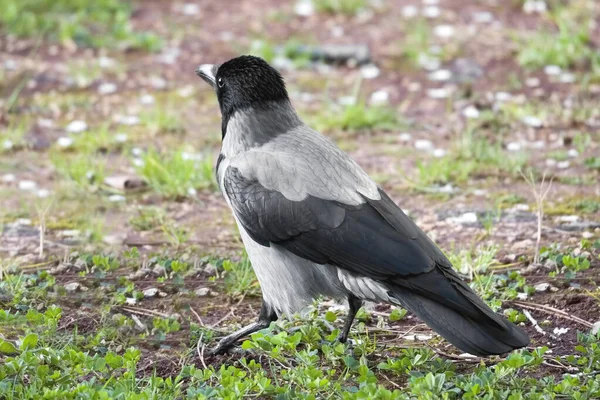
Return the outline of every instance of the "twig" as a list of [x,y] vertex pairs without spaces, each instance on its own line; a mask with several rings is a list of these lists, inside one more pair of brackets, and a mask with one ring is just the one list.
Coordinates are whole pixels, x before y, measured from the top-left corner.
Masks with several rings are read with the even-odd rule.
[[587,321],[573,315],[568,314],[564,311],[545,305],[526,302],[518,301],[511,301],[511,303],[526,309],[538,311],[543,311],[550,314],[579,323],[580,324],[589,328],[593,328],[593,324]]
[[204,334],[204,332],[202,332],[199,339],[197,343],[196,350],[197,348],[197,353],[204,368],[205,369],[207,369],[207,366],[205,362],[204,357],[205,344],[203,343],[202,342],[202,346],[200,349],[200,344],[202,341]]
[[399,389],[402,389],[402,387],[388,378],[385,374],[381,373],[381,377],[382,376],[391,384],[395,387]]
[[201,318],[197,312],[190,306],[190,309],[193,314],[194,314],[198,321],[200,325],[200,326],[204,327],[205,326]]
[[529,311],[523,308],[523,313],[526,317],[532,324],[534,328],[536,331],[544,336],[548,335],[554,339],[558,339],[556,336],[543,330],[539,325],[537,321],[533,317]]
[[541,241],[542,229],[542,222],[544,215],[544,201],[552,186],[553,178],[551,178],[547,186],[545,186],[546,177],[546,173],[545,171],[542,177],[542,181],[538,189],[535,184],[535,180],[531,172],[527,177],[522,171],[521,174],[525,180],[531,187],[536,201],[537,211],[537,230],[535,250],[533,262],[534,265],[539,264],[539,253]]

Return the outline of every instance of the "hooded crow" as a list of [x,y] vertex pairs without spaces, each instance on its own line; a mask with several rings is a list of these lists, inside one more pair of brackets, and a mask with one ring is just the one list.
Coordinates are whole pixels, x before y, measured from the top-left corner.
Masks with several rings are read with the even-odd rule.
[[239,56],[220,65],[201,65],[196,71],[216,92],[222,116],[222,145],[216,168],[218,183],[234,215],[245,247],[262,289],[263,301],[257,322],[223,338],[211,353],[221,353],[233,346],[241,337],[265,328],[280,316],[297,313],[319,296],[347,299],[350,309],[338,341],[345,342],[355,316],[364,301],[384,302],[407,308],[433,329],[462,351],[481,356],[505,353],[528,345],[529,339],[525,332],[490,309],[456,273],[448,259],[426,235],[359,166],[356,162],[325,137],[303,123],[291,105],[282,76],[263,59],[252,56]]

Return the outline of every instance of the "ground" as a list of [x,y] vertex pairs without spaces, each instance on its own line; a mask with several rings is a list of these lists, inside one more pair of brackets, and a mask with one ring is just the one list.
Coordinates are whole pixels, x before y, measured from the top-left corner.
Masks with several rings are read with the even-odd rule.
[[[352,0],[201,2],[103,0],[97,3],[39,0],[28,2],[3,0],[0,30],[0,397],[10,398],[148,398],[296,398],[598,398],[600,394],[600,289],[600,7],[594,0],[496,1],[423,0],[385,1]],[[346,346],[333,341],[346,316],[344,306],[323,298],[303,315],[279,323],[247,340],[238,351],[215,357],[205,355],[219,337],[257,318],[261,293],[230,213],[215,184],[213,169],[220,143],[220,116],[214,92],[193,73],[198,64],[221,62],[245,52],[262,56],[282,71],[293,103],[303,119],[346,150],[448,255],[457,270],[493,308],[522,326],[533,339],[527,348],[504,357],[481,359],[462,354],[406,311],[381,304],[368,304],[361,312]],[[367,46],[369,56],[337,62],[311,59],[306,50],[328,46]]]

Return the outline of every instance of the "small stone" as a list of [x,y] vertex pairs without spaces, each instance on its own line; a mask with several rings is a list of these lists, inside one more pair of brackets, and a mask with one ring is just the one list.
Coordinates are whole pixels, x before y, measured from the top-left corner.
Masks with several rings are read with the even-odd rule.
[[399,136],[399,140],[402,142],[408,142],[412,140],[412,135],[409,133],[401,133]]
[[543,126],[543,122],[540,118],[533,116],[527,116],[523,118],[523,123],[524,123],[529,126],[535,128],[539,128]]
[[430,54],[424,53],[420,53],[417,59],[417,61],[418,65],[425,69],[425,70],[430,71],[438,70],[441,66],[441,62],[437,57],[429,55]]
[[594,323],[592,329],[592,334],[597,335],[600,330],[600,321],[598,321]]
[[40,198],[46,198],[50,196],[50,191],[47,189],[39,189],[36,193],[37,197]]
[[187,193],[188,196],[193,197],[197,195],[197,190],[194,188],[188,188]]
[[497,92],[494,97],[497,102],[505,102],[511,99],[512,95],[510,93],[506,92]]
[[440,8],[436,6],[432,5],[433,6],[428,6],[423,9],[423,15],[427,18],[433,19],[439,17],[441,14]]
[[572,158],[577,158],[579,156],[579,152],[575,149],[570,149],[569,151],[568,149],[567,155]]
[[547,159],[545,162],[546,166],[548,167],[552,167],[556,166],[557,162],[556,160],[552,159]]
[[131,126],[136,125],[140,123],[140,120],[138,116],[132,115],[128,115],[126,116],[117,116],[116,121],[117,122],[124,125]]
[[560,336],[567,333],[569,330],[569,328],[563,328],[555,327],[553,331],[553,332],[556,336]]
[[556,76],[561,74],[562,72],[562,70],[560,66],[552,65],[548,65],[544,67],[544,71],[546,75],[552,76]]
[[116,65],[116,61],[113,59],[108,57],[102,56],[98,58],[98,65],[102,68],[111,68],[115,66]]
[[517,152],[521,150],[522,148],[521,144],[517,142],[511,142],[507,144],[507,151],[513,152]]
[[201,287],[203,288],[199,288],[193,292],[197,295],[195,296],[202,297],[206,296],[210,293],[210,289],[209,288]]
[[153,269],[152,271],[155,276],[165,276],[166,274],[166,269],[164,266],[160,265],[156,265]]
[[559,80],[562,83],[571,83],[575,82],[576,78],[577,77],[573,74],[568,72],[565,72],[561,74],[560,73]]
[[108,200],[111,202],[121,202],[126,200],[126,197],[122,195],[118,194],[114,194],[110,196],[109,196]]
[[492,22],[494,19],[493,14],[489,12],[485,11],[478,11],[473,14],[473,19],[475,23],[478,23],[483,24]]
[[332,36],[337,38],[345,36],[344,35],[344,28],[341,26],[333,26],[330,31]]
[[155,103],[155,97],[149,94],[145,94],[140,97],[140,103],[144,105],[150,105]]
[[448,97],[449,93],[447,89],[445,88],[433,88],[435,89],[430,89],[426,92],[430,98],[437,99],[444,99]]
[[313,4],[311,0],[301,0],[296,3],[294,7],[294,11],[296,15],[304,17],[308,17],[314,14],[315,9]]
[[123,143],[127,142],[128,138],[128,135],[124,133],[117,133],[114,138],[117,143]]
[[59,137],[57,141],[57,145],[60,147],[65,148],[69,147],[73,144],[74,140],[72,138],[68,137]]
[[478,109],[475,106],[471,105],[470,105],[463,110],[463,115],[465,118],[472,119],[476,119],[479,117],[480,113]]
[[473,212],[468,212],[456,217],[450,218],[451,221],[458,224],[473,224],[477,222],[478,220],[477,214]]
[[81,120],[74,120],[67,125],[66,130],[67,132],[74,133],[79,133],[83,132],[87,130],[88,126],[86,122]]
[[423,4],[426,5],[435,5],[439,4],[439,0],[423,0]]
[[451,25],[439,25],[434,28],[434,34],[439,37],[442,38],[449,38],[453,36],[455,32],[455,28]]
[[125,300],[126,305],[130,305],[131,306],[136,305],[137,301],[135,298],[133,298],[127,297]]
[[5,141],[4,139],[2,146],[4,150],[8,150],[12,149],[14,145],[12,141],[13,140],[7,139]]
[[77,282],[73,282],[66,284],[64,287],[66,291],[70,293],[75,292],[80,289],[80,284]]
[[177,94],[181,97],[185,98],[190,97],[194,94],[194,87],[190,85],[187,85],[177,90]]
[[537,292],[545,292],[549,290],[551,284],[543,282],[545,283],[540,283],[535,285],[534,287]]
[[414,146],[417,150],[427,151],[431,151],[434,147],[433,143],[429,140],[420,139],[415,141]]
[[540,79],[536,77],[529,77],[531,78],[527,78],[525,81],[526,86],[531,87],[536,87],[540,86]]
[[217,268],[217,267],[210,263],[209,263],[205,266],[204,271],[204,273],[207,275],[211,276],[216,275],[218,271]]
[[547,10],[547,5],[545,1],[543,0],[528,0],[523,3],[523,11],[528,14],[537,13],[545,13]]
[[10,183],[15,181],[16,180],[16,176],[13,174],[6,174],[2,176],[2,181],[5,183]]
[[18,187],[21,190],[27,191],[34,190],[37,188],[37,183],[33,181],[29,180],[24,180],[19,182]]
[[388,103],[389,101],[389,94],[387,91],[383,90],[379,90],[372,93],[369,100],[371,105],[384,105]]
[[150,84],[153,88],[158,90],[165,89],[167,85],[167,84],[166,80],[162,78],[157,76],[154,76],[150,78]]
[[380,72],[380,69],[376,66],[372,64],[370,64],[363,66],[360,70],[361,74],[364,79],[373,79],[379,76]]
[[571,223],[578,222],[580,219],[581,218],[577,215],[562,215],[564,216],[560,216],[556,219],[560,222],[567,223]]
[[444,149],[438,148],[433,151],[433,156],[439,158],[444,157],[447,153],[448,152]]
[[128,275],[128,279],[134,280],[137,279],[141,279],[147,277],[152,271],[146,268],[141,268],[136,271]]
[[517,293],[517,299],[522,300],[522,301],[527,300],[528,296],[527,293],[522,292],[518,292],[520,293]]
[[560,169],[566,169],[570,167],[570,161],[566,160],[558,162],[557,161],[556,167]]
[[111,82],[107,82],[100,85],[99,85],[97,90],[99,94],[104,95],[115,93],[117,90],[117,85]]
[[596,235],[593,232],[585,231],[583,232],[582,233],[582,238],[586,239],[590,239],[594,237]]
[[198,15],[200,11],[200,8],[198,4],[192,3],[187,3],[183,5],[182,10],[181,10],[184,15],[191,16]]
[[440,69],[429,74],[429,79],[433,81],[446,81],[450,80],[452,76],[452,72],[449,70],[444,69]]
[[145,290],[144,290],[143,294],[145,298],[152,298],[157,296],[159,292],[159,289],[155,288],[150,288]]
[[417,16],[418,12],[419,11],[417,7],[412,5],[407,5],[402,8],[402,13],[403,17],[408,18],[413,18]]
[[488,191],[483,189],[476,189],[473,191],[473,195],[479,197],[486,197],[488,195]]

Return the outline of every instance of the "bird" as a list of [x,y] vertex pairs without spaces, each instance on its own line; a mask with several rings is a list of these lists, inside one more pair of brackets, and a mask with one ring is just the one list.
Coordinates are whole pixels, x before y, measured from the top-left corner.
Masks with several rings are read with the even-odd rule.
[[523,330],[489,308],[485,303],[455,271],[450,261],[437,246],[369,176],[349,155],[341,150],[329,139],[304,123],[292,105],[282,75],[262,58],[242,54],[221,64],[201,64],[195,72],[215,90],[221,114],[221,149],[216,164],[217,181],[237,224],[243,244],[261,287],[262,305],[256,321],[222,338],[209,353],[215,355],[227,352],[243,337],[268,327],[279,318],[290,317],[323,296],[348,302],[348,313],[338,337],[339,342],[346,343],[355,316],[365,301],[386,303],[408,309],[449,342],[462,351],[477,356],[499,355],[529,345],[529,337]]

